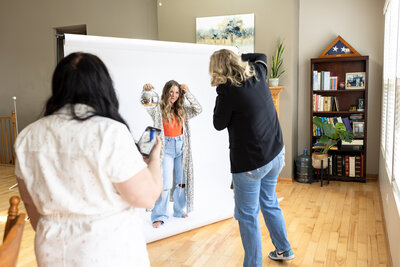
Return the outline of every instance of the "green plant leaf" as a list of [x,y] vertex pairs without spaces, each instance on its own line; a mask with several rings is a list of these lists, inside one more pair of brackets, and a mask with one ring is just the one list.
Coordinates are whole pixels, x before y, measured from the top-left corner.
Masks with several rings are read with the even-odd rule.
[[352,141],[354,138],[354,136],[352,132],[348,131],[345,132],[345,136],[344,140],[347,142],[352,142]]
[[336,144],[338,140],[344,140],[348,142],[351,142],[354,138],[354,136],[352,132],[347,130],[344,124],[342,123],[336,123],[335,126],[332,125],[326,121],[322,121],[322,118],[316,116],[313,120],[313,124],[314,124],[319,128],[323,128],[323,134],[320,138],[318,142],[324,144],[324,148],[319,152],[324,153],[326,153],[330,148]]
[[348,141],[346,139],[347,137],[345,133],[343,132],[344,133],[340,133],[339,136],[341,140],[343,140]]
[[324,135],[325,135],[333,139],[334,139],[334,136],[332,135],[336,134],[336,130],[335,129],[331,124],[325,123],[323,126],[324,131]]
[[285,47],[283,46],[283,42],[278,40],[277,49],[276,47],[275,55],[273,56],[271,56],[271,63],[270,78],[278,78],[285,72],[283,71],[280,72],[280,68],[282,67],[283,59],[283,54],[285,50]]
[[316,126],[318,128],[322,128],[323,124],[322,126],[322,119],[319,117],[314,117],[313,122]]
[[319,143],[323,144],[327,144],[330,143],[331,140],[328,136],[324,135],[320,137],[322,138],[319,139]]
[[277,76],[278,79],[285,71],[286,70],[284,70],[280,72]]
[[344,123],[336,123],[335,125],[335,129],[339,131],[346,131],[346,128]]

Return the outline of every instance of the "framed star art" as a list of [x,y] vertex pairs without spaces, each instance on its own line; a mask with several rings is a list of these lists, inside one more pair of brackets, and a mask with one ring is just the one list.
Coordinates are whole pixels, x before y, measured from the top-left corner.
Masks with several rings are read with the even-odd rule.
[[344,57],[349,57],[360,56],[360,54],[352,47],[339,35],[328,47],[319,57],[320,58]]

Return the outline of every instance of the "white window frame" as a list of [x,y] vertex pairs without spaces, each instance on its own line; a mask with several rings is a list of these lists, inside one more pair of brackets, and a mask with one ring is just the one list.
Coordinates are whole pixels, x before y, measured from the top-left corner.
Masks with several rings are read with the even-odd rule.
[[400,199],[400,112],[400,21],[400,0],[387,0],[384,7],[385,21],[384,56],[383,79],[382,106],[381,150],[384,160],[384,164],[389,181],[392,185],[397,203]]

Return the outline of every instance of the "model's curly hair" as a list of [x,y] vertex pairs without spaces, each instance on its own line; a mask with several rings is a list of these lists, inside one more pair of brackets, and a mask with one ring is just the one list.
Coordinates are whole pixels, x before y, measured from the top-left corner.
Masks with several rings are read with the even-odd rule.
[[[174,80],[169,80],[171,81],[166,82],[163,89],[161,99],[161,104],[160,104],[162,115],[163,120],[167,120],[170,124],[174,119],[174,114],[176,115],[178,123],[182,126],[185,119],[184,98],[184,93],[182,89],[180,89],[180,84]],[[172,86],[177,86],[179,90],[179,97],[172,106],[170,100],[170,93]]]
[[228,80],[235,86],[241,86],[242,82],[256,75],[254,68],[246,61],[242,61],[241,57],[236,54],[230,50],[226,49],[222,49],[213,53],[210,59],[209,72],[211,76],[211,86],[217,86],[221,84],[225,84]]

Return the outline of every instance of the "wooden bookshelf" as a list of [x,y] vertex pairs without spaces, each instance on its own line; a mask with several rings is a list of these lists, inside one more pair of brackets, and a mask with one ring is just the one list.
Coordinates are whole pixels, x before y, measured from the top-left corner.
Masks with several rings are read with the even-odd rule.
[[[369,56],[357,56],[355,57],[321,58],[311,59],[310,86],[310,151],[312,151],[313,144],[317,142],[320,136],[314,136],[313,129],[313,118],[316,116],[326,118],[349,118],[353,114],[361,115],[364,123],[364,135],[361,137],[356,137],[355,140],[363,140],[363,144],[362,149],[342,149],[340,143],[337,150],[330,150],[328,154],[337,160],[338,156],[346,158],[354,157],[362,157],[360,164],[362,169],[360,177],[351,177],[343,171],[342,175],[338,175],[338,170],[334,171],[332,170],[337,167],[338,162],[333,164],[331,173],[328,179],[343,181],[351,181],[366,182],[366,176],[367,139],[367,126],[368,118],[367,114],[368,108],[368,80]],[[337,90],[321,90],[317,86],[317,90],[313,90],[315,81],[313,77],[315,71],[320,72],[325,71],[330,72],[330,76],[337,76]],[[346,82],[346,73],[354,73],[356,72],[365,72],[365,80],[363,89],[344,89],[339,88],[339,82]],[[331,110],[315,111],[314,95],[318,95],[318,98],[323,97],[332,97],[338,102],[339,110]],[[364,111],[350,110],[351,106],[357,106],[359,97],[364,99]],[[353,121],[349,120],[352,128],[353,128]]]

